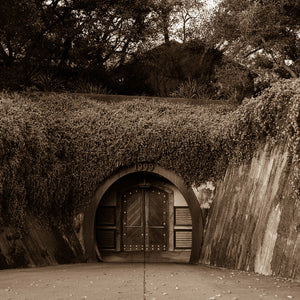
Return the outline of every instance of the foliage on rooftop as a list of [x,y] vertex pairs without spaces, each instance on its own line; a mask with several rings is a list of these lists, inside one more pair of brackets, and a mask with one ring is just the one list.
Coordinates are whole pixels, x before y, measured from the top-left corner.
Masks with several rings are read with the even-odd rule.
[[[3,221],[22,223],[22,219],[29,209],[40,216],[54,216],[62,220],[73,215],[76,211],[86,205],[100,183],[106,178],[121,168],[131,166],[141,160],[151,161],[182,176],[188,184],[220,179],[224,176],[229,163],[240,163],[251,158],[256,148],[267,139],[278,142],[283,141],[288,143],[291,155],[291,163],[297,166],[294,180],[295,188],[299,182],[299,148],[300,134],[299,127],[300,80],[284,80],[267,89],[259,97],[248,100],[242,105],[238,107],[226,104],[210,103],[204,105],[160,99],[136,98],[114,101],[111,95],[109,102],[92,96],[69,94],[1,94],[0,99],[0,205]],[[299,189],[296,196],[299,200]]]

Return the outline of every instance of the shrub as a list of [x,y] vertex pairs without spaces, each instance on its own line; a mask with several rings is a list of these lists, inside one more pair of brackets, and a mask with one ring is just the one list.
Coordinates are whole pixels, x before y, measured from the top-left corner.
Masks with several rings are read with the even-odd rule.
[[197,80],[189,78],[189,79],[179,85],[177,89],[170,94],[171,97],[178,98],[199,99],[206,97],[207,97],[209,90],[209,89],[206,85],[202,84],[200,84]]
[[[26,96],[19,94],[2,94],[0,100],[0,198],[7,221],[21,223],[22,217],[29,209],[41,216],[54,216],[58,220],[65,220],[87,204],[98,186],[103,180],[122,167],[127,167],[145,159],[177,173],[189,184],[221,179],[225,173],[229,163],[239,164],[246,159],[250,159],[261,142],[267,140],[288,142],[293,165],[299,166],[299,80],[287,80],[277,83],[268,89],[259,97],[249,100],[237,108],[222,104],[192,105],[169,101],[138,98],[108,103],[91,96],[84,96],[68,94],[31,94]],[[299,167],[293,179],[296,193],[299,180]]]
[[217,98],[227,99],[239,103],[246,97],[251,97],[254,92],[254,85],[253,81],[252,76],[249,71],[238,64],[231,62],[227,59],[223,59],[225,60],[219,65],[215,67],[215,81],[214,86],[217,93]]
[[103,94],[111,94],[111,91],[100,83],[87,82],[85,81],[80,80],[75,83],[74,88],[75,92],[80,93]]
[[47,92],[57,91],[61,91],[64,90],[64,81],[57,78],[56,77],[55,75],[46,73],[39,73],[37,74],[31,78],[31,82],[37,90]]

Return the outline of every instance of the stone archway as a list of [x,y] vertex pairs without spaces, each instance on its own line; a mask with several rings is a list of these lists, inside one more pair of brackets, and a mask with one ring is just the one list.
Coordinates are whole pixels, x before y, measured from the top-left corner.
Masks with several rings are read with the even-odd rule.
[[104,181],[96,191],[89,205],[84,213],[83,228],[83,235],[86,254],[88,258],[88,261],[96,261],[96,243],[94,222],[96,216],[96,212],[102,198],[108,189],[116,182],[120,179],[128,175],[140,172],[144,172],[161,176],[166,179],[178,189],[186,201],[190,210],[192,221],[192,245],[191,254],[189,262],[192,264],[198,263],[200,255],[203,236],[203,219],[200,205],[191,187],[187,186],[182,178],[173,172],[156,165],[147,163],[140,163],[135,166],[121,170]]

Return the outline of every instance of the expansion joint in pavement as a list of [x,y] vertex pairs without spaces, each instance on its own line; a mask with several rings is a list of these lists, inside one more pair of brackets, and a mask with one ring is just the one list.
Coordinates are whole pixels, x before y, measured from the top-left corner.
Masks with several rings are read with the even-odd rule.
[[[143,267],[144,267],[143,274],[143,294],[144,300],[146,300],[146,263],[145,258],[144,256],[144,260]],[[145,254],[144,255],[145,257]]]

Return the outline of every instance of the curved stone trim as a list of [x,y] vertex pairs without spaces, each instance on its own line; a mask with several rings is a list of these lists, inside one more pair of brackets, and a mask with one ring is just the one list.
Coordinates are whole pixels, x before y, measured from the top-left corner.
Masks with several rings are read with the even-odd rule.
[[[189,263],[194,264],[198,263],[200,257],[203,235],[203,218],[199,202],[191,187],[186,185],[181,177],[177,175],[173,172],[156,165],[152,165],[148,170],[142,170],[152,174],[159,175],[170,181],[181,193],[185,199],[190,209],[192,220],[192,249]],[[136,166],[135,166],[121,170],[104,181],[96,191],[89,205],[86,209],[84,214],[83,229],[83,234],[86,254],[89,261],[96,261],[96,244],[94,222],[95,222],[96,212],[100,202],[106,191],[118,180],[127,175],[139,172]]]

